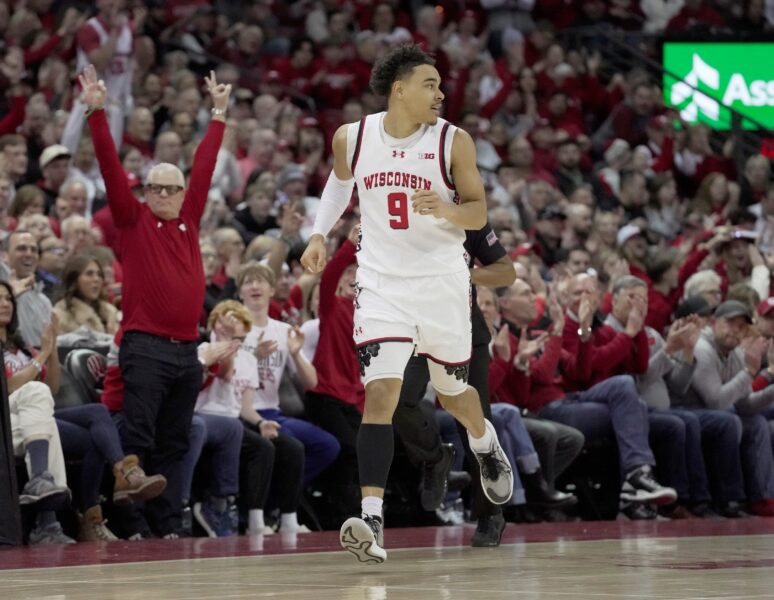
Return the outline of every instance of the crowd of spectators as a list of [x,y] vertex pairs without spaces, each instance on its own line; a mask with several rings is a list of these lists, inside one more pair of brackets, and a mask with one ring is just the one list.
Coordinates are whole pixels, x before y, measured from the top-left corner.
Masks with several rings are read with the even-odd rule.
[[[336,128],[384,108],[369,88],[370,67],[390,47],[412,41],[435,55],[445,94],[444,116],[472,135],[486,189],[490,225],[516,267],[517,282],[505,289],[478,288],[478,301],[493,335],[490,401],[515,406],[533,430],[549,427],[552,444],[534,443],[548,484],[570,467],[582,444],[616,443],[622,478],[621,507],[630,518],[655,518],[654,500],[634,493],[653,472],[677,497],[657,512],[671,518],[774,516],[774,293],[774,192],[770,158],[758,152],[739,157],[732,134],[720,139],[706,125],[686,123],[663,103],[661,84],[635,63],[621,71],[603,52],[574,45],[564,33],[574,27],[652,36],[741,32],[763,35],[774,27],[773,3],[756,0],[464,0],[297,0],[293,1],[97,0],[93,5],[63,0],[0,2],[0,233],[0,320],[14,419],[22,419],[14,449],[28,460],[30,480],[20,501],[40,510],[32,542],[69,542],[52,513],[70,499],[61,456],[85,461],[74,504],[82,515],[78,538],[86,540],[191,533],[185,519],[188,503],[207,534],[305,532],[295,515],[309,488],[323,488],[344,515],[357,479],[353,444],[363,400],[363,388],[338,389],[358,368],[353,351],[331,344],[331,322],[352,308],[355,276],[353,232],[359,219],[356,193],[330,238],[331,267],[320,278],[304,273],[299,263],[331,165],[330,141]],[[129,189],[143,203],[148,173],[163,162],[177,166],[187,176],[210,119],[211,101],[202,82],[210,72],[234,89],[199,231],[206,289],[200,320],[200,359],[208,375],[197,403],[180,474],[181,513],[165,524],[144,520],[141,501],[161,494],[167,481],[120,448],[120,374],[117,369],[124,273],[120,230],[110,209],[76,76],[91,63],[107,87],[106,117]],[[55,408],[59,365],[51,339],[59,335],[59,346],[116,344],[108,358],[107,397],[76,419]],[[117,509],[108,529],[102,516],[93,472],[108,464],[116,476]],[[439,519],[458,523],[461,507],[439,509]],[[563,514],[537,512],[538,518],[569,518]]]

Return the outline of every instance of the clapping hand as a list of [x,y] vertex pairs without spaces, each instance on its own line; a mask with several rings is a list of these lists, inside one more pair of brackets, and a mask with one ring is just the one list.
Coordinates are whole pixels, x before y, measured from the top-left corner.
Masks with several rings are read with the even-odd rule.
[[90,63],[78,77],[82,89],[81,100],[92,110],[102,109],[104,107],[107,95],[107,90],[104,81],[98,79],[95,67]]
[[521,333],[518,350],[513,363],[522,365],[527,364],[532,357],[543,349],[547,340],[549,335],[547,331],[542,333],[536,338],[531,340],[527,340],[527,327],[523,327]]
[[278,350],[278,345],[276,341],[272,340],[263,340],[264,332],[262,332],[259,337],[255,351],[255,355],[258,360],[262,360],[268,357]]
[[509,360],[511,351],[509,337],[509,330],[508,325],[502,325],[500,329],[495,336],[493,340],[493,347],[495,354],[504,360]]
[[303,347],[305,340],[305,335],[296,325],[288,330],[288,349],[290,354],[295,357]]

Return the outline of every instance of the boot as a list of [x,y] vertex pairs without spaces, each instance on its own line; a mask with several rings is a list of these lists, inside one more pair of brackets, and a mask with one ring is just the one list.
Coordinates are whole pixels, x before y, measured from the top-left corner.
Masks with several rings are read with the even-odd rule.
[[119,538],[114,535],[106,526],[107,521],[103,519],[100,505],[95,505],[87,510],[85,514],[80,517],[80,521],[78,537],[78,541],[83,542],[104,542],[117,541]]
[[577,497],[572,494],[565,493],[552,489],[548,484],[543,476],[540,467],[534,473],[528,474],[520,474],[526,496],[527,504],[532,507],[546,509],[557,509],[568,508],[577,504]]
[[115,505],[125,505],[136,500],[147,500],[156,497],[162,493],[166,487],[166,479],[160,475],[147,476],[139,465],[139,461],[137,455],[127,455],[118,465],[114,466],[113,472],[115,477],[115,483],[113,501]]

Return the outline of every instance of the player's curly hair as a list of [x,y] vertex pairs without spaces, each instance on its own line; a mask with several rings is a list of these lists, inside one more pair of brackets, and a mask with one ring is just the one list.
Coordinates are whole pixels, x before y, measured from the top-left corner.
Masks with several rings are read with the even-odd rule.
[[421,49],[418,44],[408,43],[396,47],[388,52],[377,61],[373,69],[370,81],[370,87],[376,95],[387,98],[391,93],[393,82],[403,78],[411,73],[415,67],[426,64],[435,65],[435,60]]

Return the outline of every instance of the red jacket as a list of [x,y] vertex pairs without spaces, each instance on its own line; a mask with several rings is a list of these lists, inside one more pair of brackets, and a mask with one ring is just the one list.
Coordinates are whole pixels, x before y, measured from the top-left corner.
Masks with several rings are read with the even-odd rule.
[[[577,376],[565,378],[569,389],[575,391],[585,390],[602,381],[619,374],[643,374],[647,372],[649,361],[649,344],[644,328],[633,338],[606,325],[602,325],[592,329],[591,344],[581,353],[590,355],[591,369],[588,378],[581,378]],[[563,339],[563,349],[572,354],[581,352],[581,341],[578,335],[579,324],[568,315],[566,318]]]
[[355,262],[356,247],[347,239],[333,256],[323,272],[320,282],[319,316],[320,320],[320,336],[313,362],[318,374],[318,385],[311,391],[336,398],[346,403],[355,405],[362,413],[364,402],[364,388],[361,381],[360,366],[352,334],[354,327],[354,301],[336,294],[340,278],[346,269]]
[[591,342],[581,342],[580,350],[576,355],[562,350],[563,336],[550,336],[541,354],[531,359],[529,374],[515,367],[513,361],[518,351],[519,339],[510,333],[509,340],[511,351],[510,357],[507,361],[495,353],[490,365],[489,382],[490,391],[496,402],[504,402],[528,409],[536,414],[542,407],[565,396],[564,378],[567,374],[576,379],[589,378],[591,365],[590,354],[587,349]]

